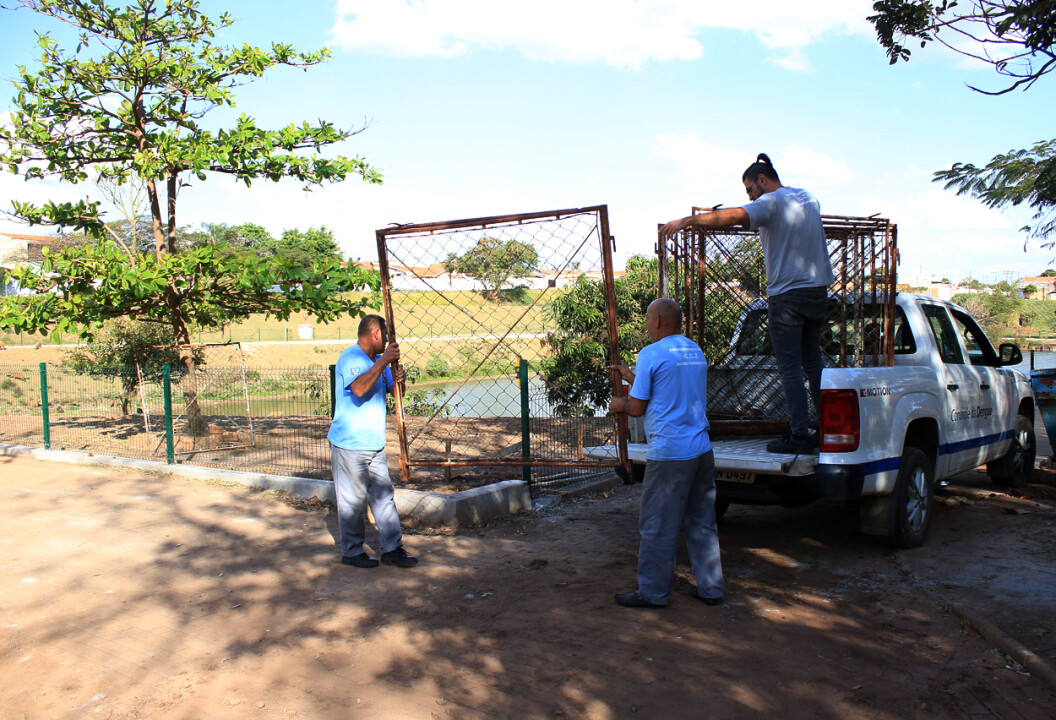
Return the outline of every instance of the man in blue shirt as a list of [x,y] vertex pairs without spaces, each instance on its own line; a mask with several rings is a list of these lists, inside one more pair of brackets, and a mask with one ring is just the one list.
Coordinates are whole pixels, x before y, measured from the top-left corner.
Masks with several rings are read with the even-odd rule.
[[[385,451],[386,415],[386,393],[392,390],[394,378],[389,365],[400,358],[400,350],[397,342],[386,344],[386,322],[379,315],[367,315],[358,327],[358,342],[343,351],[336,365],[336,397],[334,415],[328,435],[331,446],[333,476],[338,510],[338,522],[343,564],[369,569],[379,565],[379,560],[364,552],[366,512],[369,505],[377,526],[382,551],[380,563],[400,567],[411,567],[417,564],[417,559],[406,553],[402,545],[402,533]],[[402,382],[404,375],[402,368],[396,372],[395,382]]]
[[689,227],[711,229],[745,226],[758,231],[763,247],[767,277],[768,321],[773,351],[781,374],[783,390],[790,419],[790,434],[767,444],[767,451],[778,453],[816,452],[817,438],[810,433],[808,400],[803,381],[805,372],[816,409],[820,407],[821,379],[824,362],[820,345],[826,321],[827,289],[833,280],[818,200],[805,190],[783,186],[767,154],[759,154],[756,161],[743,173],[742,180],[751,203],[739,208],[721,209],[672,221],[660,229],[660,236],[666,239]]
[[634,372],[625,364],[612,365],[631,386],[628,397],[613,397],[608,405],[611,412],[645,417],[648,452],[639,515],[638,588],[615,596],[616,602],[622,606],[656,608],[667,605],[672,585],[680,528],[685,535],[693,573],[698,585],[694,596],[711,606],[720,603],[724,589],[715,511],[714,458],[710,443],[706,414],[707,362],[698,346],[681,334],[682,314],[677,302],[662,297],[648,305],[645,323],[652,343],[640,351]]

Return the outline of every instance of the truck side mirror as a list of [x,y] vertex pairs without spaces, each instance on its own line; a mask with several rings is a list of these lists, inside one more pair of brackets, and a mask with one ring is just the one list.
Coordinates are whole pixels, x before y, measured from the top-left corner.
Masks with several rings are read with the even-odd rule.
[[1003,343],[999,346],[1000,366],[1017,365],[1023,362],[1022,352],[1016,344],[1012,343]]

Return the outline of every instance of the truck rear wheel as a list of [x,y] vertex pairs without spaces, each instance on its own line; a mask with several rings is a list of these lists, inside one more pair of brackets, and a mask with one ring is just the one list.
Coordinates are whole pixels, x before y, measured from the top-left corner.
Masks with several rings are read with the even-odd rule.
[[987,472],[991,479],[996,485],[1004,487],[1015,487],[1028,483],[1032,477],[1036,455],[1036,447],[1033,423],[1026,417],[1020,414],[1017,419],[1012,442],[1004,457],[996,461],[987,464]]
[[895,533],[891,539],[896,546],[904,548],[918,547],[925,541],[931,521],[934,480],[934,469],[927,455],[920,448],[908,447],[903,450],[900,468],[896,482],[896,522]]

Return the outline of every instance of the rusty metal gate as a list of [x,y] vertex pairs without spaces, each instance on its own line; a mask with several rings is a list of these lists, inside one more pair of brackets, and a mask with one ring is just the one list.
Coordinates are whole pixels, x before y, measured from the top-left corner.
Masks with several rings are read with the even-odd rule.
[[609,357],[617,357],[612,256],[606,205],[583,208],[390,227],[376,232],[389,339],[399,341],[407,383],[394,393],[401,474],[408,481],[411,469],[449,474],[471,468],[543,483],[547,476],[569,477],[571,467],[590,472],[620,466],[619,460],[583,457],[583,446],[614,445],[626,459],[625,423],[599,410],[597,417],[558,417],[545,400],[546,381],[539,371],[545,359],[545,339],[554,329],[545,305],[582,274],[597,281],[607,300]]
[[[787,431],[787,413],[769,337],[766,312],[766,278],[762,245],[755,231],[739,228],[708,231],[693,228],[657,244],[660,295],[678,300],[684,311],[684,333],[700,345],[709,361],[708,414],[714,436],[779,434]],[[835,280],[830,289],[828,325],[821,342],[826,363],[834,367],[892,365],[896,346],[895,282],[898,259],[896,226],[884,218],[823,216],[824,231]],[[709,209],[693,208],[694,215]]]

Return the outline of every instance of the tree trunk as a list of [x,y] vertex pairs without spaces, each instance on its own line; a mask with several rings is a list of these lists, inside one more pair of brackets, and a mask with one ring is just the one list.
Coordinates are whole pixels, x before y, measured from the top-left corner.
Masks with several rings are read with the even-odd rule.
[[198,403],[198,391],[195,360],[191,342],[189,329],[179,304],[179,299],[171,286],[166,293],[166,302],[169,308],[180,363],[184,371],[184,376],[181,381],[181,386],[186,412],[188,434],[193,437],[199,437],[207,434],[207,428]]

